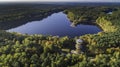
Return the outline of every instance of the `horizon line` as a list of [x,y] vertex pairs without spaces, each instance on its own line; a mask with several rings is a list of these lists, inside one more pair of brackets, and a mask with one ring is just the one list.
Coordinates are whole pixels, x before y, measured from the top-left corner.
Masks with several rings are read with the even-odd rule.
[[55,3],[53,2],[58,3],[120,3],[120,2],[115,2],[117,1],[113,2],[109,2],[105,1],[107,2],[97,1],[74,1],[76,2],[72,1],[0,1],[0,3]]

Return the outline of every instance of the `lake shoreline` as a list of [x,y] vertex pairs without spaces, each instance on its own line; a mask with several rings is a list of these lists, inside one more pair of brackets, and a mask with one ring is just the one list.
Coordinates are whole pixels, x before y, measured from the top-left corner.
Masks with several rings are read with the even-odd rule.
[[23,34],[27,34],[26,33],[30,35],[35,34],[49,35],[62,37],[65,36],[71,37],[80,36],[87,34],[93,34],[97,33],[101,31],[97,26],[89,24],[86,25],[80,24],[74,27],[72,27],[70,26],[72,22],[70,22],[69,17],[68,19],[66,14],[62,12],[57,12],[59,13],[54,13],[46,18],[42,19],[44,20],[36,21],[28,22],[27,24],[19,26],[20,27],[13,28],[6,31],[13,32],[19,32]]

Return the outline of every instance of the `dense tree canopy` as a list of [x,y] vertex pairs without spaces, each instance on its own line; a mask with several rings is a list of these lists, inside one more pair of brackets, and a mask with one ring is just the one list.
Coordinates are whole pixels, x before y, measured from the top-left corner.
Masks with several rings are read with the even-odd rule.
[[45,5],[44,4],[42,5],[43,4],[39,5],[32,4],[34,5],[28,4],[26,5],[22,4],[24,5],[18,4],[19,5],[14,5],[10,4],[12,5],[6,5],[0,6],[0,29],[5,30],[19,26],[28,22],[37,20],[41,20],[46,17],[52,14],[53,13],[61,11],[65,9],[65,7],[61,7],[58,5]]
[[[97,25],[103,29],[103,31],[98,33],[99,34],[87,34],[83,36],[73,38],[69,38],[68,36],[63,37],[53,36],[36,35],[31,35],[16,33],[10,33],[3,30],[0,30],[0,67],[120,67],[120,25],[120,8],[118,7],[113,7],[101,6],[99,9],[98,6],[94,7],[90,7],[88,6],[84,7],[78,6],[80,7],[72,8],[67,8],[65,11],[68,15],[71,21],[75,22],[75,24],[77,24],[83,21],[87,21],[89,20],[92,22],[89,24],[92,24],[93,19],[96,25]],[[39,15],[43,14],[45,14],[40,17],[44,17],[46,13],[49,13],[49,10],[55,9],[53,7],[44,11],[40,9],[40,11],[39,10],[37,7],[34,9],[38,9],[38,10],[37,14],[37,15],[31,13],[37,10],[29,11],[27,10],[29,9],[28,6],[25,12],[21,13],[23,11],[18,11],[22,9],[25,10],[25,8],[9,9],[9,7],[7,7],[5,8],[11,11],[10,14],[5,10],[1,6],[0,9],[3,9],[0,13],[0,24],[4,24],[8,23],[7,21],[9,21],[14,20],[11,18],[14,18],[16,20],[14,17],[18,18],[24,17],[28,18],[28,15],[33,15],[37,16],[38,15],[39,11],[41,13]],[[78,54],[74,54],[69,51],[74,50],[75,50],[75,40],[77,39],[80,38],[84,41],[83,44],[84,45],[86,46],[86,51],[83,52],[85,53]],[[106,13],[110,10],[114,11],[111,13],[113,14],[108,14]],[[12,13],[12,11],[14,11],[17,13]],[[56,11],[58,8],[54,10]],[[4,21],[6,21],[6,22],[7,23],[3,22]],[[11,22],[10,22],[11,24],[13,23]],[[3,13],[6,12],[5,14]]]

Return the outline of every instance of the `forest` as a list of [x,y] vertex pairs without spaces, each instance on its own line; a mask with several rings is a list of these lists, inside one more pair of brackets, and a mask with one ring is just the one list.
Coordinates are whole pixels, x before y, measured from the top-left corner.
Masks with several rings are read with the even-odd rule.
[[[14,8],[10,6],[0,7],[0,30],[0,67],[120,67],[120,7],[118,6],[75,6],[71,7],[61,6],[55,6],[53,5],[46,8],[46,6],[41,6],[41,9],[39,5],[35,6],[31,5],[33,6],[25,6],[21,7],[21,6],[14,7]],[[4,30],[18,26],[20,25],[18,24],[23,24],[27,23],[22,21],[29,21],[36,20],[36,18],[36,17],[40,16],[42,17],[37,19],[43,19],[43,17],[47,17],[50,13],[57,12],[61,11],[61,10],[65,12],[70,20],[77,25],[82,23],[89,24],[85,22],[92,21],[88,23],[90,24],[94,24],[99,26],[103,31],[100,32],[96,34],[88,34],[81,36],[77,36],[73,38],[71,38],[67,36],[62,37],[56,36],[47,36],[39,34],[39,35],[34,34],[34,35],[23,34],[12,32],[14,33],[7,32]],[[71,53],[71,50],[75,50],[76,39],[81,39],[83,40],[83,44],[86,48],[86,50],[82,52],[84,53],[77,54]],[[112,10],[112,15],[107,12],[111,12]],[[31,19],[31,16],[35,18],[35,19]],[[34,12],[36,14],[31,14]],[[9,26],[7,25],[13,25],[11,26],[7,27]],[[35,8],[30,8],[33,7]],[[44,9],[42,8],[45,7]]]
[[[0,13],[0,29],[5,30],[19,26],[31,21],[37,20],[41,20],[45,18],[46,17],[47,17],[53,13],[62,11],[67,7],[63,6],[65,7],[62,7],[58,5],[40,4],[42,5],[37,4],[39,5],[31,4],[26,4],[28,5],[22,4],[24,5],[18,4],[19,5],[13,4],[13,5],[11,4],[7,4],[9,5],[4,5],[0,6],[0,10],[1,8]],[[14,24],[11,24],[12,23]]]

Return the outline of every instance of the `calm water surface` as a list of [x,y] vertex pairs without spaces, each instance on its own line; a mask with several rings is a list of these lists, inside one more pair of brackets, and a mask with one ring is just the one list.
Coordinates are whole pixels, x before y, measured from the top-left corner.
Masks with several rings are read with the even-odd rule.
[[96,26],[92,25],[82,25],[82,24],[75,26],[77,27],[73,27],[72,28],[71,23],[67,17],[67,15],[62,12],[58,12],[60,13],[55,13],[50,16],[48,16],[48,17],[44,19],[39,21],[35,21],[29,22],[25,24],[18,27],[7,30],[7,31],[12,32],[18,32],[24,34],[24,33],[31,34],[39,34],[48,35],[67,36],[71,37],[84,35],[87,34],[93,34],[97,33],[101,31],[101,29]]

